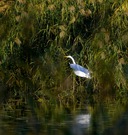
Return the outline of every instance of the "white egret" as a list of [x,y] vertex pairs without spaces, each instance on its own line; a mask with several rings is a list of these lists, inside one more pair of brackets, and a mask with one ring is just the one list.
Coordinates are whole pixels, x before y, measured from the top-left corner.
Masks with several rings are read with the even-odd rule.
[[74,73],[78,76],[88,78],[90,79],[91,78],[89,70],[77,64],[76,63],[73,57],[69,55],[70,56],[65,56],[66,58],[70,58],[71,59],[73,63],[71,65],[70,63],[70,67],[74,70]]

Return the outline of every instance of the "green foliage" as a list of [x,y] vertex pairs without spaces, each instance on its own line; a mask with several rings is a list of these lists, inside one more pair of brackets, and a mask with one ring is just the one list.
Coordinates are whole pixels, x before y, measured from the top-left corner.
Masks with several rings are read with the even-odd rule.
[[[48,105],[64,105],[65,107],[81,105],[88,102],[84,99],[88,99],[91,102],[96,101],[100,94],[100,99],[113,96],[119,100],[127,96],[128,86],[128,63],[127,59],[128,53],[128,30],[127,26],[128,18],[128,4],[127,0],[122,1],[116,0],[117,1],[111,0],[108,1],[102,0],[97,1],[93,0],[84,1],[84,0],[72,2],[71,0],[67,1],[59,0],[30,0],[32,1],[19,0],[17,1],[12,1],[9,3],[4,3],[0,8],[0,38],[1,36],[0,45],[0,60],[1,58],[0,71],[1,81],[5,88],[5,93],[8,89],[8,100],[16,100],[16,102],[19,106],[19,102],[27,104],[29,97],[33,97],[38,102],[39,102],[46,111]],[[67,66],[64,55],[70,54],[76,57],[78,62],[92,71],[92,79],[88,87],[84,86],[88,84],[82,79],[76,80],[73,75],[70,75],[70,71]],[[9,5],[3,10],[1,10],[4,5]]]

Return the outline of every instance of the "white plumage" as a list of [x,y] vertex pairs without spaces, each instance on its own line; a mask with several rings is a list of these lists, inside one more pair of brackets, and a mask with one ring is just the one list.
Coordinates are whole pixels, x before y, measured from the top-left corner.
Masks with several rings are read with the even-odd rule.
[[70,63],[70,67],[74,70],[74,73],[78,76],[88,78],[90,79],[91,78],[89,70],[77,64],[76,63],[73,57],[71,56],[66,56],[66,57],[71,59],[73,63],[71,65]]

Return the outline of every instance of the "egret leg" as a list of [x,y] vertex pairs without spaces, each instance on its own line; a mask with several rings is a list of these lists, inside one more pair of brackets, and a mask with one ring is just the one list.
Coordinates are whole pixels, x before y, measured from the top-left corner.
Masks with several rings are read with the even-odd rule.
[[90,81],[91,80],[87,80],[86,88],[88,88]]
[[75,76],[73,76],[73,94],[74,96],[75,88]]
[[72,99],[74,106],[75,104],[75,94],[74,96],[75,92],[75,76],[73,74],[73,82],[72,95]]

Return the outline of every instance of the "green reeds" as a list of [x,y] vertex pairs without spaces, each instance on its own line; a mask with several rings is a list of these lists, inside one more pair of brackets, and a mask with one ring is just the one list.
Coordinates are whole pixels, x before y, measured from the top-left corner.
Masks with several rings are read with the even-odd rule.
[[[26,1],[22,0],[16,2],[14,1],[10,2],[8,7],[0,12],[1,15],[0,20],[0,29],[1,27],[0,35],[1,39],[0,44],[0,54],[1,62],[0,69],[1,81],[4,86],[5,84],[5,91],[8,90],[9,94],[7,101],[10,100],[16,99],[18,105],[18,100],[26,104],[28,103],[28,96],[32,97],[46,109],[48,105],[63,105],[67,107],[72,106],[78,106],[85,103],[92,102],[96,99],[96,103],[98,98],[105,99],[104,97],[114,97],[115,100],[118,97],[122,99],[124,95],[127,97],[128,71],[127,60],[127,49],[128,42],[127,38],[128,32],[127,25],[128,19],[127,8],[127,1],[96,1],[92,0],[84,1],[83,0],[74,2],[70,1],[56,0],[40,1],[36,0]],[[92,73],[92,78],[87,88],[86,80],[75,78],[73,81],[73,75],[70,70],[64,57],[64,56],[68,54],[75,56],[77,62],[88,68]]]

